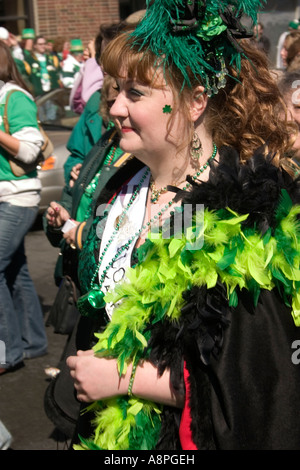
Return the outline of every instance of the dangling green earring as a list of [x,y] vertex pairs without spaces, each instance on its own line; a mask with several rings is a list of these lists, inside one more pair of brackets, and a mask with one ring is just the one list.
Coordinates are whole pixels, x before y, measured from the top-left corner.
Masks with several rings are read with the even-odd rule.
[[172,108],[171,105],[165,105],[163,109],[163,113],[171,114],[170,113],[172,112]]
[[199,160],[203,153],[202,145],[199,137],[197,133],[195,132],[194,132],[191,144],[190,153],[190,155],[191,161],[194,167],[200,166],[199,165]]

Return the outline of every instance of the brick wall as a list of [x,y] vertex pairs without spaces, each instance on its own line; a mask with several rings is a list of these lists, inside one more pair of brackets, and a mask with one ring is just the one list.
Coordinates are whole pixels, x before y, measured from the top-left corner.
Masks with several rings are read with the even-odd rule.
[[115,22],[119,21],[119,0],[90,0],[86,1],[82,0],[35,0],[35,29],[38,34],[42,34],[50,39],[55,39],[56,37],[63,36],[68,40],[75,38],[81,38],[85,46],[98,32],[100,24]]

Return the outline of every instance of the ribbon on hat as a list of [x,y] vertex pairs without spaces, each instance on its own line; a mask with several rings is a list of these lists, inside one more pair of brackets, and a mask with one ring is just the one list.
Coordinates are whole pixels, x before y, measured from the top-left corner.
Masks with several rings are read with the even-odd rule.
[[[199,20],[204,18],[206,7],[206,0],[199,1],[191,0],[187,0],[182,13],[178,9],[170,11],[171,23],[173,32],[180,32],[199,28]],[[237,50],[241,49],[236,40],[235,39],[249,38],[253,36],[253,32],[248,31],[242,24],[240,20],[242,15],[241,9],[238,14],[233,12],[232,8],[227,6],[222,10],[220,7],[219,12],[220,17],[227,28],[227,37]]]
[[178,17],[177,10],[171,10],[170,14],[171,18],[172,30],[174,32],[178,32],[198,28],[199,24],[198,19],[199,18],[204,15],[206,0],[202,0],[202,5],[200,8],[200,1],[195,2],[195,0],[188,0],[184,8],[183,14]]
[[220,10],[219,14],[223,22],[227,28],[227,38],[235,48],[235,49],[241,53],[243,52],[242,48],[238,45],[237,39],[250,38],[253,36],[253,32],[246,29],[242,24],[240,20],[241,16],[241,11],[238,16],[234,15],[232,11],[233,10],[228,7],[227,6],[223,12]]

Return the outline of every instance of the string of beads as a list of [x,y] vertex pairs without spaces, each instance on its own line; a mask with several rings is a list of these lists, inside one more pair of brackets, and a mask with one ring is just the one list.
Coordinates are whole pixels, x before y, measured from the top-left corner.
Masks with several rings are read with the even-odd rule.
[[[161,195],[167,192],[168,190],[168,186],[163,187],[159,189],[156,188],[155,185],[154,181],[151,176],[150,184],[151,194],[151,199],[150,199],[153,204],[157,203]],[[192,177],[195,180],[206,170],[210,163],[215,157],[217,152],[217,147],[214,143],[213,146],[213,150],[212,154],[205,163],[199,169]],[[186,189],[187,187],[183,188]]]
[[[105,255],[118,232],[127,213],[134,202],[150,170],[147,168],[135,190],[131,196],[129,201],[122,213],[116,224],[115,229],[103,250],[101,254],[96,268],[91,280],[90,286],[91,290],[85,295],[78,299],[78,309],[80,310],[86,300],[88,300],[89,304],[96,309],[104,308],[105,304],[104,298],[105,293],[101,291],[107,272],[125,250],[128,250],[128,248],[134,240],[140,236],[142,232],[150,227],[152,223],[156,222],[170,207],[174,202],[174,198],[164,205],[159,212],[131,236],[125,244],[121,246],[114,256],[104,269],[99,280],[99,284],[95,283],[96,277],[97,276]],[[210,162],[215,158],[217,151],[216,145],[214,144],[213,152],[207,161],[198,171],[193,177],[194,181],[208,167]],[[187,183],[183,190],[188,189],[191,185]]]

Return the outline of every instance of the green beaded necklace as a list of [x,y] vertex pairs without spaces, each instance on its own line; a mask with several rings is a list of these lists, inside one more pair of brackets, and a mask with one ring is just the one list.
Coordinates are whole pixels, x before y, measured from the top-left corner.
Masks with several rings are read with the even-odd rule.
[[[105,293],[101,289],[107,273],[110,268],[116,261],[119,257],[143,231],[150,227],[150,225],[166,212],[174,202],[174,198],[167,203],[158,213],[145,224],[117,251],[115,255],[102,272],[98,285],[94,282],[98,273],[105,254],[117,234],[126,215],[136,198],[143,184],[150,171],[148,167],[145,172],[126,206],[116,224],[115,229],[103,250],[101,254],[95,271],[92,277],[90,285],[91,290],[77,300],[77,308],[83,316],[97,314],[97,310],[103,308],[107,302],[104,301]],[[207,161],[192,178],[196,180],[199,175],[208,167],[210,162],[215,158],[217,151],[216,145],[214,144],[213,152],[211,156]],[[187,189],[192,185],[188,182],[183,190]]]
[[101,291],[102,286],[107,272],[121,254],[132,242],[137,235],[142,231],[143,227],[130,238],[127,242],[115,255],[105,268],[100,279],[99,285],[95,284],[94,282],[98,273],[105,254],[117,234],[124,219],[129,209],[135,200],[140,190],[142,185],[150,171],[149,168],[147,168],[136,189],[133,193],[126,207],[120,217],[111,236],[101,254],[95,271],[92,277],[90,285],[91,290],[77,300],[77,308],[82,315],[89,315],[97,312],[97,310],[105,306],[104,298],[105,294]]
[[[102,170],[104,166],[109,166],[112,164],[118,148],[118,144],[115,144],[111,149],[107,156],[106,157],[103,164],[92,180],[87,186],[84,191],[87,196],[91,198],[97,186]],[[120,148],[119,150],[119,154],[123,153],[123,152]]]

